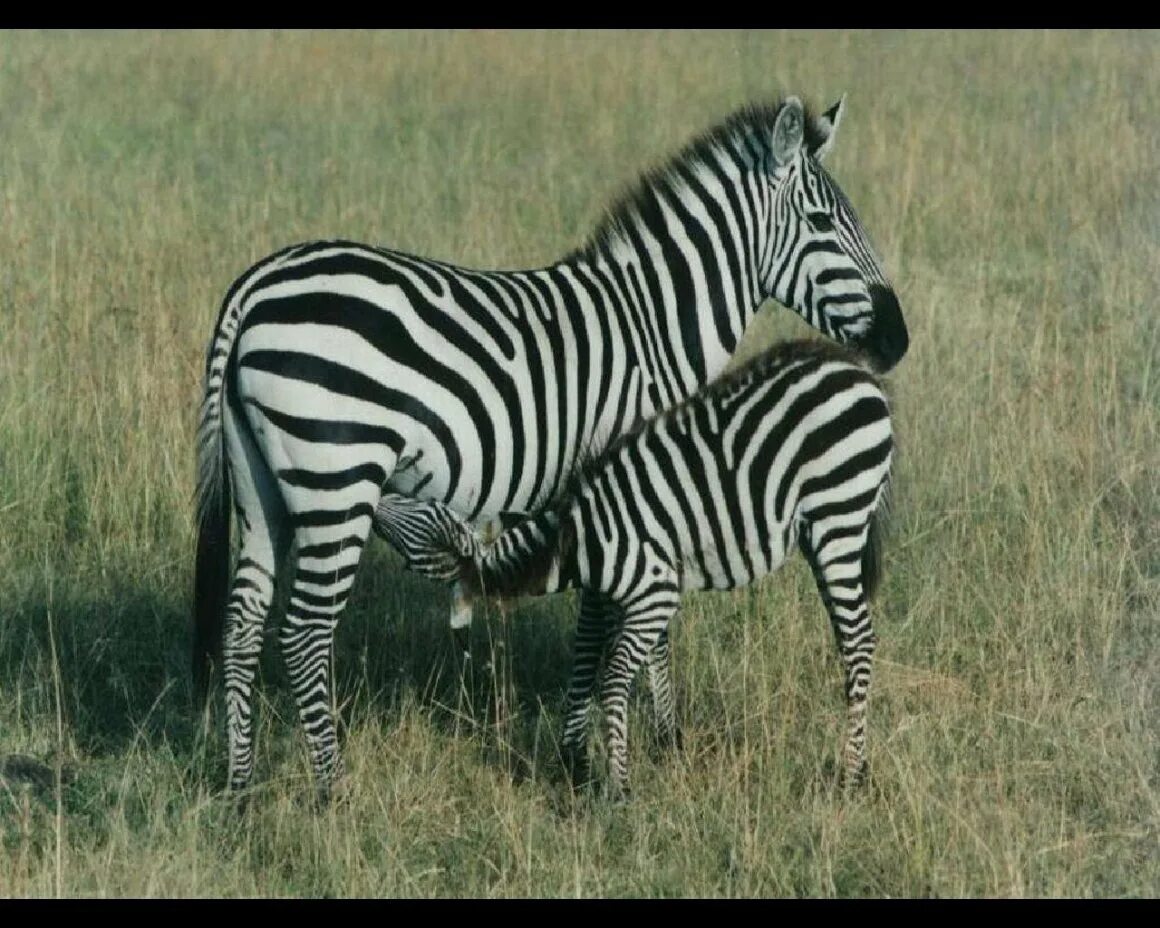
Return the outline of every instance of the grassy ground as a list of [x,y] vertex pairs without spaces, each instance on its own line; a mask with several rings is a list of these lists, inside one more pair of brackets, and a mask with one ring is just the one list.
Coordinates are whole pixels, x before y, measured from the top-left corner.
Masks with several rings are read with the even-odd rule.
[[[0,784],[0,895],[648,895],[1157,895],[1160,890],[1160,336],[1154,289],[1160,260],[1160,36],[1154,33],[664,34],[7,34],[0,44],[0,755],[28,754],[68,774],[44,790]],[[578,243],[621,184],[739,103],[793,91],[822,106],[851,93],[831,167],[867,224],[895,280],[912,334],[912,350],[892,378],[903,450],[877,624],[880,640],[869,719],[873,787],[845,803],[832,793],[844,709],[832,640],[807,572],[798,562],[749,591],[691,597],[675,630],[675,664],[687,745],[680,757],[653,757],[644,700],[632,719],[635,802],[623,809],[568,796],[555,750],[575,600],[531,601],[474,629],[477,660],[495,659],[503,686],[457,692],[444,593],[406,574],[380,544],[369,555],[338,638],[336,665],[351,789],[345,804],[314,811],[304,748],[276,655],[264,662],[257,789],[245,816],[217,796],[226,760],[219,716],[208,728],[190,709],[187,618],[191,591],[193,435],[204,347],[224,288],[252,261],[291,241],[332,235],[373,241],[476,266],[540,265]],[[746,347],[806,330],[794,316],[771,310]]]

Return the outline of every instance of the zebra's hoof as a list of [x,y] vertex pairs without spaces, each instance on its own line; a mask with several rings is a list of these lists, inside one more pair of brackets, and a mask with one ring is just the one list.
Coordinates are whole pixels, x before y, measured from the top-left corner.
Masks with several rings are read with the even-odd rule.
[[677,725],[670,730],[663,730],[658,733],[657,740],[657,746],[662,752],[683,751],[684,747],[684,741],[682,729]]
[[321,773],[315,768],[315,797],[316,807],[320,809],[343,802],[348,797],[350,790],[350,782],[346,772],[346,768],[341,759],[335,758],[329,769]]
[[350,785],[348,780],[344,775],[334,779],[328,784],[319,787],[316,791],[316,804],[319,810],[341,805],[348,801],[350,796]]
[[843,793],[848,794],[865,789],[869,782],[869,766],[867,761],[863,760],[857,767],[844,769],[839,781]]
[[573,792],[579,793],[590,788],[593,783],[589,764],[585,752],[581,751],[565,752],[564,761],[569,783]]
[[249,815],[253,806],[253,791],[246,787],[235,787],[231,786],[223,797],[235,816],[243,818]]

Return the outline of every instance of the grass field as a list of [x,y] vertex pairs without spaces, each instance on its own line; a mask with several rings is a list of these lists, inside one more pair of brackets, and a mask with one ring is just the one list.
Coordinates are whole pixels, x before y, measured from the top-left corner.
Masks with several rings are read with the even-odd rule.
[[[1104,896],[1160,894],[1160,112],[1160,33],[167,34],[0,34],[0,755],[27,754],[63,771],[46,789],[0,783],[0,896],[688,896]],[[902,450],[876,623],[879,639],[869,723],[872,787],[844,802],[833,787],[845,707],[832,637],[806,568],[799,560],[749,591],[690,597],[674,629],[674,661],[686,747],[677,757],[650,752],[647,700],[637,700],[630,725],[635,801],[623,808],[569,795],[556,749],[575,600],[569,596],[489,610],[473,631],[478,664],[493,658],[499,683],[458,692],[444,591],[406,573],[380,543],[371,548],[337,639],[336,670],[350,783],[345,802],[316,811],[304,745],[275,648],[264,660],[256,787],[244,815],[219,796],[226,758],[220,714],[208,726],[193,712],[187,672],[192,555],[193,438],[205,347],[223,291],[254,259],[302,238],[351,237],[475,266],[535,267],[578,245],[623,184],[740,103],[791,92],[824,106],[850,92],[831,168],[861,215],[894,278],[912,336],[910,352],[891,378]],[[745,348],[808,330],[795,316],[771,308]]]

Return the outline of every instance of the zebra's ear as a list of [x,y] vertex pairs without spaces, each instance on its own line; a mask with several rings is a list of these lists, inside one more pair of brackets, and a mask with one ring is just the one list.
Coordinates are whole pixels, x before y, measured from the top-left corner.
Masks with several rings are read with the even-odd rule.
[[815,127],[822,140],[812,149],[811,154],[819,161],[825,158],[833,146],[835,135],[841,120],[844,110],[846,95],[844,94],[837,102],[814,121]]
[[801,102],[795,95],[787,98],[778,114],[773,127],[772,151],[776,164],[783,165],[790,161],[797,153],[802,143],[804,128],[803,124],[804,110]]

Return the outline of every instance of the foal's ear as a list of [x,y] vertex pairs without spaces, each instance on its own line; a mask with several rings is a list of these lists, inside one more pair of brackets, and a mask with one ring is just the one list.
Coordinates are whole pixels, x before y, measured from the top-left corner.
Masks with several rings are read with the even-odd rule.
[[830,108],[814,120],[814,124],[817,132],[821,137],[821,141],[811,149],[811,154],[819,161],[825,158],[833,146],[835,135],[844,111],[846,93]]
[[804,110],[801,101],[795,95],[786,99],[775,120],[773,128],[772,151],[775,162],[780,166],[789,162],[798,152],[802,143],[804,128]]

